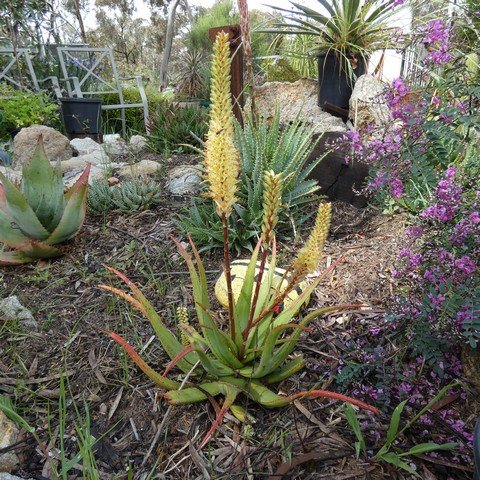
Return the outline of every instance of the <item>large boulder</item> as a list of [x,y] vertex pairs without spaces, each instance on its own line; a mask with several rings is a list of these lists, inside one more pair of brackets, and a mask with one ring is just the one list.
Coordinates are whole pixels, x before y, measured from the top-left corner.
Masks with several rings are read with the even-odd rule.
[[316,133],[333,132],[346,132],[346,127],[342,120],[323,111],[317,104],[317,92],[318,86],[316,80],[306,79],[301,79],[293,83],[287,82],[268,82],[260,86],[255,88],[255,103],[259,116],[268,120],[273,118],[277,107],[280,113],[280,119],[283,124],[288,124],[294,121],[298,117],[303,121],[313,127]]
[[128,152],[128,148],[126,143],[122,137],[118,134],[107,134],[103,136],[103,145],[105,150],[110,157],[120,157],[126,155]]
[[143,152],[144,151],[148,148],[148,142],[146,138],[140,135],[133,135],[130,139],[129,147],[129,151],[134,154],[138,154]]
[[[19,431],[14,422],[12,421],[0,410],[0,451],[14,445],[18,440]],[[10,473],[20,461],[14,451],[11,450],[4,453],[0,454],[0,472],[5,472]]]
[[167,187],[171,194],[180,196],[185,195],[194,194],[198,192],[200,183],[202,180],[201,172],[200,168],[189,165],[179,165],[168,171]]
[[69,139],[54,129],[46,126],[38,125],[33,126],[21,129],[14,139],[13,149],[14,153],[13,158],[13,166],[18,168],[28,161],[31,157],[37,144],[38,138],[40,134],[42,135],[47,156],[50,161],[62,160],[66,160],[72,157],[72,151]]
[[349,114],[354,126],[357,131],[365,129],[365,127],[372,125],[379,127],[386,125],[391,122],[391,114],[385,98],[386,85],[375,77],[371,75],[362,75],[357,80],[350,99],[350,103]]

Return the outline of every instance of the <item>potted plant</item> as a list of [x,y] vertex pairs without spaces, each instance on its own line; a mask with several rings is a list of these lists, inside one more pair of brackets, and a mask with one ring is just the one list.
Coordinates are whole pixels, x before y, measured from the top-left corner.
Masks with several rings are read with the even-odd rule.
[[375,51],[388,48],[394,29],[389,22],[396,11],[394,7],[400,3],[396,0],[318,0],[326,13],[323,13],[293,2],[294,10],[288,10],[277,7],[272,8],[288,13],[283,21],[274,23],[268,31],[282,34],[309,35],[316,37],[316,42],[310,53],[317,55],[319,92],[318,93],[318,105],[324,108],[325,102],[347,110],[348,104],[356,78],[365,73],[370,55]]
[[90,137],[96,140],[101,140],[102,120],[101,108],[103,100],[98,98],[61,98],[60,101],[62,118],[68,138]]

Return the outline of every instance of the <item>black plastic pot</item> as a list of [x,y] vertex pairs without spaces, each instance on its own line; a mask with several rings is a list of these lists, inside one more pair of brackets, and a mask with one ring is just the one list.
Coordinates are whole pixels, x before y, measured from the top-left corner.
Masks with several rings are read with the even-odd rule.
[[[323,107],[326,102],[341,108],[348,110],[349,106],[349,102],[352,92],[354,84],[354,80],[350,78],[349,69],[346,64],[346,59],[333,53],[321,54],[317,56],[318,66],[318,106]],[[357,78],[366,72],[366,62],[360,57],[357,67],[353,70],[354,78]]]
[[60,98],[62,116],[65,129],[68,135],[97,135],[101,133],[102,125],[102,119],[101,108],[103,100],[98,98]]

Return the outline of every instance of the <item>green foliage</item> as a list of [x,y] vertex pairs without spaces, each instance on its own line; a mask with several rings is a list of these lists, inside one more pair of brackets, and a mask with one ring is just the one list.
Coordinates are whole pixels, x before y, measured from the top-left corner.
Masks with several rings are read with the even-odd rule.
[[117,185],[110,187],[106,181],[102,180],[93,182],[90,188],[88,203],[88,208],[91,213],[96,214],[105,214],[110,211],[115,210],[127,213],[133,213],[150,209],[154,205],[160,203],[161,198],[158,183],[153,180],[138,178],[124,181]]
[[57,103],[52,101],[46,94],[36,94],[17,90],[2,83],[0,85],[0,97],[8,97],[1,99],[0,106],[0,111],[2,115],[0,122],[0,139],[7,139],[11,131],[15,129],[26,127],[36,124],[46,125],[51,127],[58,128],[60,124],[58,107]]
[[85,216],[90,165],[87,166],[74,185],[65,193],[59,161],[53,168],[46,155],[41,135],[32,157],[23,167],[20,189],[0,172],[0,202],[3,206],[0,210],[0,241],[3,245],[0,257],[0,264],[13,265],[31,262],[41,259],[61,256],[63,252],[56,246],[73,238],[82,226]]
[[203,140],[208,130],[208,114],[206,108],[183,107],[173,104],[169,104],[161,101],[151,113],[150,122],[150,134],[148,141],[150,148],[154,151],[160,153],[182,152],[191,150],[188,145],[200,147],[201,145],[198,139]]
[[[421,478],[416,471],[405,459],[426,453],[431,452],[453,450],[459,445],[455,443],[438,444],[434,442],[422,443],[403,450],[400,441],[404,432],[411,428],[413,424],[435,404],[445,398],[448,392],[454,387],[458,385],[457,381],[441,389],[441,391],[426,405],[418,412],[400,429],[401,416],[404,410],[408,400],[402,401],[394,410],[391,417],[385,440],[382,446],[374,456],[373,460],[386,462],[395,466],[413,475],[418,478]],[[357,456],[362,452],[366,455],[366,443],[356,413],[350,404],[345,404],[344,409],[345,416],[357,439],[355,444]]]
[[221,0],[217,2],[198,17],[188,33],[186,41],[188,47],[197,50],[212,51],[212,43],[209,37],[209,30],[212,28],[239,23],[239,16],[237,12],[235,12],[233,0]]
[[347,2],[343,0],[321,0],[321,4],[326,14],[294,2],[290,2],[295,9],[291,10],[273,6],[279,11],[288,12],[281,21],[275,20],[268,31],[281,34],[296,35],[308,35],[314,37],[315,45],[309,49],[313,54],[331,52],[346,60],[345,67],[350,73],[354,73],[349,62],[352,56],[366,60],[374,51],[387,48],[391,41],[394,28],[389,21],[395,12],[393,3],[389,0],[352,0]]
[[[145,131],[144,113],[143,108],[126,108],[125,113],[127,130],[127,134],[131,135],[139,133],[144,135]],[[120,132],[122,127],[121,120],[121,110],[102,110],[103,122],[103,128],[105,132]],[[160,103],[165,102],[165,94],[152,86],[146,86],[145,91],[148,102],[149,111],[153,113]],[[126,86],[123,90],[124,103],[141,103],[140,94],[136,86]],[[120,104],[118,94],[110,93],[108,94],[102,94],[103,104],[108,105]]]
[[[278,234],[283,237],[291,235],[292,228],[297,229],[309,218],[308,207],[319,198],[315,194],[319,188],[316,181],[307,178],[323,157],[319,157],[310,163],[306,163],[316,145],[316,141],[312,140],[313,132],[311,128],[304,125],[298,120],[285,127],[280,126],[280,119],[278,111],[270,125],[265,119],[255,126],[250,118],[246,122],[244,128],[237,124],[235,143],[240,153],[241,169],[238,197],[240,201],[235,205],[230,224],[232,235],[231,245],[237,252],[245,248],[251,248],[260,230],[262,214],[263,177],[265,172],[269,170],[283,175],[284,181],[282,196],[282,205],[279,213]],[[184,231],[189,232],[192,237],[203,249],[218,248],[222,246],[222,238],[212,234],[217,226],[212,200],[193,200],[189,212],[180,216],[179,225]]]

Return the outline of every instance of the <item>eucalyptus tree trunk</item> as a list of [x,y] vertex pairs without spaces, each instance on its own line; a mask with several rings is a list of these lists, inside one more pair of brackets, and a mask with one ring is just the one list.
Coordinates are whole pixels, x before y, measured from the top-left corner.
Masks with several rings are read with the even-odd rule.
[[165,42],[159,76],[160,78],[160,91],[166,88],[168,84],[167,80],[168,78],[168,66],[170,58],[172,47],[174,34],[174,30],[175,16],[176,10],[181,0],[174,0],[170,5],[167,21],[167,25],[165,38]]

